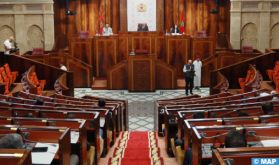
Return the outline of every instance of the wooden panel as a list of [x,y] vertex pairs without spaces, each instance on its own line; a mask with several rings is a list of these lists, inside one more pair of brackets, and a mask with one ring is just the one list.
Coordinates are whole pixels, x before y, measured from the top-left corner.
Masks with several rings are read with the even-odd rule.
[[210,82],[210,77],[207,75],[210,75],[210,72],[217,69],[217,57],[211,56],[212,57],[208,58],[204,61],[203,62],[202,72],[201,81],[201,85],[204,86],[209,86]]
[[70,56],[74,57],[75,58],[80,60],[89,65],[92,65],[93,63],[92,56],[93,58],[93,49],[92,51],[93,45],[92,43],[93,39],[91,38],[82,38],[72,37],[70,43]]
[[120,37],[119,35],[118,42],[118,51],[117,62],[121,62],[123,60],[128,60],[128,56],[129,52],[128,47],[128,36],[126,35],[121,35]]
[[[230,34],[230,1],[224,1],[218,6],[214,0],[156,0],[157,4],[156,12],[157,22],[157,31],[163,32],[164,31],[169,31],[173,24],[180,24],[183,20],[184,16],[185,32],[189,35],[194,35],[198,31],[205,30],[209,36],[215,37],[218,31],[219,32]],[[65,1],[54,0],[55,36],[63,34],[69,38],[81,31],[88,31],[91,36],[97,33],[100,27],[100,17],[103,16],[105,21],[111,25],[114,33],[123,32],[127,32],[127,0],[97,0],[69,1],[69,9],[77,12],[77,14],[73,16],[65,16]],[[220,11],[215,14],[209,13],[213,9],[217,9]]]
[[156,62],[156,89],[176,89],[176,81],[177,79],[176,74],[176,70],[175,68],[171,66],[166,64],[165,62],[158,60]]
[[155,43],[155,54],[157,57],[157,58],[162,60],[166,59],[166,46],[165,37],[163,36],[158,36],[157,38],[156,36]]
[[127,61],[124,61],[112,67],[108,72],[107,83],[108,81],[108,89],[118,90],[122,89],[127,89],[128,87],[127,79],[128,74],[127,69],[128,65]]
[[106,77],[108,69],[117,64],[117,60],[118,44],[118,38],[116,37],[110,36],[112,37],[95,37],[94,43],[95,48],[94,61],[94,71],[95,71],[94,75],[95,75],[98,77]]
[[130,47],[130,51],[143,50],[147,50],[149,54],[153,54],[152,47],[152,37],[150,36],[131,36],[130,41],[131,39],[130,44],[131,44]]
[[187,61],[190,57],[191,58],[189,53],[190,39],[184,36],[166,36],[166,51],[167,49],[166,58],[166,63],[175,67],[176,67],[177,76],[179,77],[183,77],[183,73],[182,70],[185,63],[187,63]]
[[205,59],[211,56],[215,55],[215,46],[214,42],[212,38],[192,38],[191,46],[192,45],[191,49],[192,53],[192,59],[195,60],[198,56],[202,59]]
[[151,55],[138,55],[134,56],[129,56],[128,59],[128,82],[129,82],[128,86],[128,90],[131,91],[147,91],[152,92],[150,91],[155,91],[155,56]]
[[67,65],[74,74],[73,82],[75,87],[91,87],[93,75],[92,77],[92,67],[85,64],[81,62],[74,58],[72,58],[67,60]]

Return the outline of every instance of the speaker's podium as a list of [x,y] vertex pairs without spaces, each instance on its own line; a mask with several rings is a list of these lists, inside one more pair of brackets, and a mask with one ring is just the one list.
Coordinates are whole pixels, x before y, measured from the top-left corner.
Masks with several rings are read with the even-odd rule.
[[128,90],[132,92],[151,92],[155,91],[155,72],[156,74],[155,68],[155,64],[156,56],[154,55],[150,55],[146,54],[148,55],[130,55],[128,58]]

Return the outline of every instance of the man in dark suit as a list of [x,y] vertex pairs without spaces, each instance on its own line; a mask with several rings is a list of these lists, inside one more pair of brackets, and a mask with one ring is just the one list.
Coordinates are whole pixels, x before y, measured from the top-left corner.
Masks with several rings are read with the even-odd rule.
[[171,27],[170,31],[173,35],[174,34],[180,33],[180,31],[177,25],[176,24],[172,27]]
[[145,23],[141,23],[137,25],[139,26],[138,27],[137,31],[144,32],[150,31],[149,30],[148,25]]
[[186,95],[188,95],[188,91],[190,90],[190,94],[194,94],[192,92],[193,87],[193,83],[195,72],[194,65],[192,64],[192,60],[188,60],[188,64],[185,64],[183,70],[185,77],[185,85]]

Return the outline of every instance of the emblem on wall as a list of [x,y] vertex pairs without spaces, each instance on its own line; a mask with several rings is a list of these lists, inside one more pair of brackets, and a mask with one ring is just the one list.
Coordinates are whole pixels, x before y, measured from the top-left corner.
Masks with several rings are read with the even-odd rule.
[[143,3],[141,3],[137,5],[137,11],[140,12],[146,12],[147,10],[147,5]]

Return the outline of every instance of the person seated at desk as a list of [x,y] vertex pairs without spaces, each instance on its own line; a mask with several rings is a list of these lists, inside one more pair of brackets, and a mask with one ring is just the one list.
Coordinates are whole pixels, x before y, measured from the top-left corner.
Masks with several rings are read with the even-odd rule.
[[3,44],[4,44],[4,48],[5,50],[4,54],[9,55],[9,54],[17,52],[19,49],[17,47],[17,43],[15,41],[13,36],[10,36],[9,39],[6,39]]
[[234,148],[243,147],[247,147],[247,141],[245,135],[244,135],[241,133],[237,131],[233,130],[232,130],[226,135],[225,139],[225,143],[224,144],[225,148]]
[[271,102],[265,102],[267,103],[263,103],[262,106],[262,110],[265,115],[270,115],[274,114],[273,105],[273,103]]
[[25,147],[25,145],[24,145],[22,136],[16,133],[12,133],[14,134],[7,134],[3,136],[0,140],[0,148],[3,149],[24,149]]
[[180,32],[180,31],[177,25],[175,23],[173,27],[171,27],[170,32],[172,34],[179,34]]
[[149,31],[148,25],[145,23],[140,23],[139,22],[137,31],[141,32],[145,32]]
[[[32,146],[29,145],[24,143],[22,135],[21,135],[17,133],[10,133],[12,134],[7,134],[3,136],[0,140],[0,149],[25,149],[32,150]],[[71,154],[70,157],[70,165],[78,165],[79,163],[79,159],[78,155],[74,154]]]
[[[232,131],[229,131],[225,138],[224,145],[225,148],[234,148],[243,147],[247,147],[247,141],[245,135],[235,130],[230,130]],[[185,153],[183,164],[184,165],[192,165],[192,149],[190,148],[188,148]],[[211,163],[207,161],[203,161],[202,164],[209,164]]]
[[106,36],[113,35],[112,29],[109,25],[108,23],[104,26],[106,27],[103,27],[102,35]]

